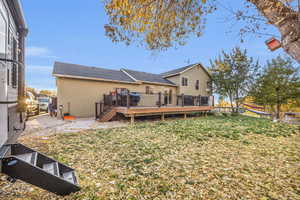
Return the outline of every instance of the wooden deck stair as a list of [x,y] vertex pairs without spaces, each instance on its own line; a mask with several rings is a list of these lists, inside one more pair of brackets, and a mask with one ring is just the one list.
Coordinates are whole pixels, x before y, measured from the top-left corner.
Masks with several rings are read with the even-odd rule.
[[111,120],[115,115],[116,117],[117,112],[116,109],[112,108],[107,111],[100,117],[99,122],[107,122]]

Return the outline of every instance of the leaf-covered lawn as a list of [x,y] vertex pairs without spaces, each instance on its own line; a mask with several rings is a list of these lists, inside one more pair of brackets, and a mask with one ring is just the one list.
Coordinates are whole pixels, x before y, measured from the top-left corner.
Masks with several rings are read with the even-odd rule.
[[[47,139],[23,138],[22,142],[47,154],[75,168],[82,188],[80,192],[64,198],[67,199],[196,199],[258,199],[262,200],[285,199],[300,199],[300,130],[298,126],[273,123],[267,120],[247,117],[212,117],[162,122],[143,122],[131,127],[73,133],[54,136]],[[11,187],[4,181],[0,182],[0,199],[57,199],[61,198],[26,184],[18,182]]]

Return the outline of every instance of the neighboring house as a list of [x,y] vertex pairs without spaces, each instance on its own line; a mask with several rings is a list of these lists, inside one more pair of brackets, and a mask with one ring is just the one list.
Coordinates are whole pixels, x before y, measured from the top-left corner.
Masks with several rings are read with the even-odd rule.
[[18,0],[0,0],[0,147],[7,142],[12,142],[16,137],[25,127],[25,110],[20,109],[19,105],[25,94],[24,69],[24,42],[28,31],[25,22],[20,1]]
[[54,66],[53,74],[56,78],[58,105],[63,107],[63,113],[68,113],[71,115],[79,117],[90,117],[95,115],[95,102],[99,102],[104,100],[104,95],[109,94],[117,89],[126,89],[141,96],[138,106],[154,106],[159,93],[163,94],[162,96],[163,105],[168,106],[175,106],[179,103],[176,97],[182,94],[193,96],[211,96],[211,90],[210,85],[211,79],[210,75],[207,71],[201,64],[195,64],[174,70],[161,74],[155,74],[125,69],[115,70],[71,64],[56,62]]

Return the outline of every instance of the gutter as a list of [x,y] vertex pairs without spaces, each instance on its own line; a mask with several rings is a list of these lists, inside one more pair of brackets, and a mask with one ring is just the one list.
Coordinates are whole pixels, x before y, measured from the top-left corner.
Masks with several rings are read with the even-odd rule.
[[152,82],[146,81],[142,81],[140,82],[150,84],[159,85],[163,85],[167,86],[178,87],[178,85],[175,85],[166,83]]
[[128,82],[126,81],[112,80],[99,78],[85,77],[80,76],[66,75],[57,74],[53,73],[53,76],[62,78],[66,78],[77,79],[85,80],[100,81],[110,82],[121,83],[132,84],[139,85],[142,83],[136,82]]

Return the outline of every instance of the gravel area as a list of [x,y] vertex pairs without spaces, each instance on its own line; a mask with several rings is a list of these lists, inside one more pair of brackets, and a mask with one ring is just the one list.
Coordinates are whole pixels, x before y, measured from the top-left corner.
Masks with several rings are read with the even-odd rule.
[[22,134],[22,136],[47,136],[59,133],[77,132],[85,130],[102,129],[121,127],[124,127],[128,125],[128,123],[119,121],[107,122],[98,122],[93,118],[79,118],[75,120],[69,121],[65,121],[55,118],[53,118],[48,115],[41,115],[43,116],[38,116],[29,120],[26,124],[26,129]]

